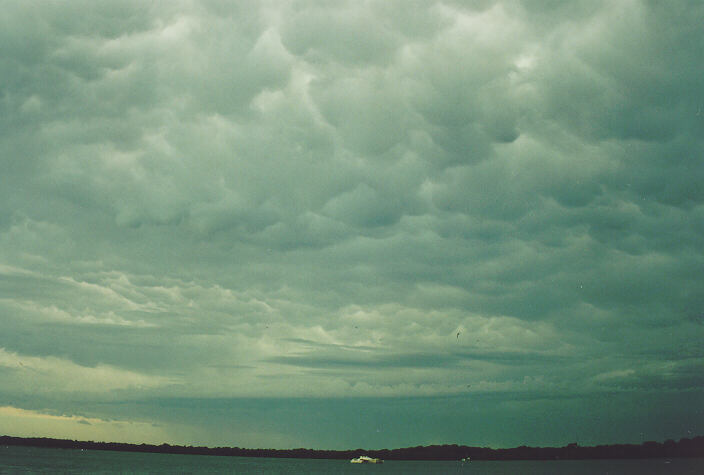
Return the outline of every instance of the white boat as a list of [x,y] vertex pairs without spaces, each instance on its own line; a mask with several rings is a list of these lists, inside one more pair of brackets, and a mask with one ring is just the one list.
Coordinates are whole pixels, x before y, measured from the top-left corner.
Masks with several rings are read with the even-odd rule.
[[379,463],[383,463],[383,460],[382,460],[378,458],[374,458],[367,456],[363,455],[357,458],[354,458],[349,462],[354,463],[373,463],[377,464]]

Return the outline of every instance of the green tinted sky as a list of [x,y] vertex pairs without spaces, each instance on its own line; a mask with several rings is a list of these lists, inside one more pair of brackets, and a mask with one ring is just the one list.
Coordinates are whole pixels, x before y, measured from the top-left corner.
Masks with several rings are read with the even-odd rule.
[[704,433],[704,4],[684,1],[249,2],[141,1],[2,2],[0,33],[0,433],[88,439],[277,447],[392,447],[436,443],[503,446],[662,440]]

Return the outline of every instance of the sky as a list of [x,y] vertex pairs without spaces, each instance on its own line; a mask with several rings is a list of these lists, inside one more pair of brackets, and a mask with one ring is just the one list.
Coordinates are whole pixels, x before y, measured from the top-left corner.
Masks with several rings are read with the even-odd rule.
[[0,9],[0,434],[92,440],[220,446],[335,449],[399,447],[449,443],[497,447],[661,441],[704,434],[704,3],[697,1],[279,1],[9,1]]

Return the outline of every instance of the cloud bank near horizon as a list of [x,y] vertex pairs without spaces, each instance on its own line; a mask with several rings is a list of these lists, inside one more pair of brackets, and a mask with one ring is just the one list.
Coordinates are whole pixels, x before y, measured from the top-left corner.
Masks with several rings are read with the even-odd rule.
[[[173,442],[193,441],[207,432],[214,443],[295,443],[296,431],[231,428],[214,430],[218,417],[199,419],[197,408],[229,400],[234,413],[263,397],[290,419],[301,398],[321,400],[320,420],[339,410],[350,419],[368,401],[446,398],[459,401],[457,417],[500,446],[525,442],[467,412],[472,400],[499,419],[519,407],[538,419],[556,414],[595,442],[675,437],[703,431],[702,404],[680,411],[681,402],[702,394],[704,320],[704,116],[702,6],[696,2],[632,2],[243,2],[235,6],[214,2],[72,2],[67,5],[8,2],[0,27],[0,304],[0,406],[100,419],[139,417],[137,423],[154,424],[161,408],[193,400],[191,427],[180,426]],[[407,425],[388,420],[398,432],[368,439],[361,427],[342,441],[308,427],[298,434],[310,446],[394,439],[399,445],[441,441],[472,443],[473,432],[460,424],[443,431],[428,419],[420,423],[418,436],[405,436]],[[592,415],[612,411],[599,404],[607,394],[619,401],[651,401],[627,408],[623,428],[610,432],[597,422],[570,422],[569,401],[582,400]],[[525,443],[561,443],[573,433],[555,429]]]

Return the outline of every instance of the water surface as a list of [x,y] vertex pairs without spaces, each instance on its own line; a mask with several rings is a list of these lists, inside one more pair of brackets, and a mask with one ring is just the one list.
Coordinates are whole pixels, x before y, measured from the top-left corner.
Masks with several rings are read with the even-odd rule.
[[194,474],[221,473],[256,474],[450,474],[460,473],[496,475],[571,474],[577,475],[588,474],[704,474],[704,459],[599,460],[579,461],[478,461],[468,462],[388,461],[381,465],[351,464],[344,460],[323,460],[179,455],[64,449],[51,449],[27,447],[0,447],[0,473],[53,473],[76,474],[117,473],[151,474],[170,473]]

